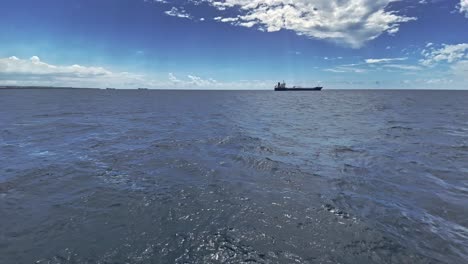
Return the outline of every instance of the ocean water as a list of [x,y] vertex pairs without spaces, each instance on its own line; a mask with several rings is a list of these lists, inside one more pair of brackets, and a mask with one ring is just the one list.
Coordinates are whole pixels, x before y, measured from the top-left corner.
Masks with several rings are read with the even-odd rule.
[[446,91],[332,91],[312,92],[230,91],[0,90],[0,263],[422,263],[468,263],[468,92]]

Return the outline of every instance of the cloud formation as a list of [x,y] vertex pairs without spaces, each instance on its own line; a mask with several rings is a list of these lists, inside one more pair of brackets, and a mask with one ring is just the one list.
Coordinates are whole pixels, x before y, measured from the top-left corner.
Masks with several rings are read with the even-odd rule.
[[459,83],[461,88],[467,89],[468,75],[468,43],[462,43],[450,45],[446,44],[438,45],[439,49],[437,46],[431,46],[428,48],[423,50],[422,53],[423,59],[420,60],[421,65],[429,67],[439,67],[437,66],[448,67],[445,71],[448,77],[453,79]]
[[212,78],[204,78],[197,76],[188,74],[184,79],[177,77],[173,73],[169,73],[168,78],[171,83],[167,86],[176,89],[235,89],[239,90],[252,89],[271,89],[276,82],[271,80],[244,80],[232,82],[222,82],[215,80]]
[[43,76],[52,75],[73,78],[77,78],[98,77],[109,76],[113,74],[111,72],[101,67],[86,67],[78,65],[64,66],[57,66],[45,63],[41,61],[39,57],[35,56],[31,57],[29,60],[22,60],[14,56],[11,57],[0,59],[0,74],[26,74],[32,76]]
[[185,10],[176,8],[177,7],[172,7],[171,10],[167,11],[165,11],[165,14],[171,16],[182,18],[192,19],[192,18]]
[[211,78],[205,78],[192,74],[187,75],[182,79],[177,78],[173,73],[169,73],[167,78],[152,78],[144,75],[125,72],[113,72],[102,67],[88,67],[79,65],[63,66],[55,65],[44,62],[38,57],[34,56],[29,59],[21,59],[14,56],[7,58],[0,58],[0,85],[31,86],[79,87],[82,88],[107,88],[105,87],[132,89],[139,88],[168,89],[262,89],[271,88],[273,81],[262,81],[258,80],[233,82],[223,82],[217,81]]
[[430,46],[428,49],[424,49],[421,54],[425,57],[419,62],[426,66],[433,65],[440,62],[445,62],[452,63],[457,61],[464,60],[468,59],[468,43],[457,44],[451,45],[443,44],[441,48],[435,48],[434,46]]
[[468,18],[468,0],[460,0],[459,9],[459,10],[461,13],[465,13],[465,17]]
[[368,64],[388,63],[398,61],[403,61],[409,59],[405,57],[403,58],[390,58],[372,59],[367,59],[364,61]]
[[121,88],[128,87],[133,88],[142,87],[152,83],[141,75],[125,72],[113,72],[102,67],[88,67],[79,65],[63,66],[55,65],[44,62],[38,57],[34,56],[29,59],[20,59],[13,56],[8,58],[0,58],[0,85],[15,85],[48,86],[85,87],[94,87],[98,88],[111,87],[117,87]]
[[288,0],[203,0],[220,11],[231,9],[238,10],[240,14],[234,17],[217,16],[215,20],[228,23],[237,26],[252,27],[257,26],[259,30],[270,32],[278,31],[282,29],[291,30],[298,34],[313,38],[329,40],[355,48],[361,47],[368,41],[375,39],[383,33],[394,34],[398,32],[401,24],[407,22],[415,20],[417,18],[402,15],[394,11],[388,10],[390,4],[400,0],[298,0],[294,1]]
[[421,67],[416,65],[398,64],[386,64],[382,66],[385,68],[390,68],[399,70],[412,71],[418,71],[424,69]]

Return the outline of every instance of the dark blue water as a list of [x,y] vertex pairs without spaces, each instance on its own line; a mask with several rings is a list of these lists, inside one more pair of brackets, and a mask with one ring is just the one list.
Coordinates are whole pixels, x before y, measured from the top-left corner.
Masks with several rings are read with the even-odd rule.
[[416,91],[336,91],[285,93],[262,91],[249,92],[74,90],[1,90],[0,95],[0,263],[338,263],[468,263],[468,102],[468,92]]

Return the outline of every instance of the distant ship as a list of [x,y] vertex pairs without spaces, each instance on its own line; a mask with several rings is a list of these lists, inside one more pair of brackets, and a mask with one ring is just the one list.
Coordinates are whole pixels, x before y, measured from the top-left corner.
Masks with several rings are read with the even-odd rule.
[[274,89],[276,91],[320,91],[324,88],[322,87],[318,87],[306,88],[294,86],[292,88],[288,88],[287,89],[286,84],[283,80],[283,83],[278,82]]

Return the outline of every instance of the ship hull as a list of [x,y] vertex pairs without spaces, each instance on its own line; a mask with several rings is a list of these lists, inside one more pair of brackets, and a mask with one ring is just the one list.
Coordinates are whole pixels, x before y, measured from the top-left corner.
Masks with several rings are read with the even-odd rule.
[[276,88],[273,90],[278,91],[321,91],[323,87],[315,87],[311,88]]

